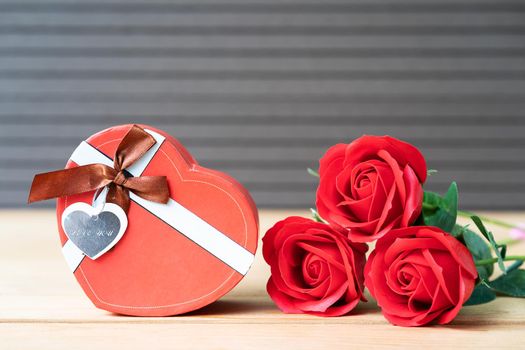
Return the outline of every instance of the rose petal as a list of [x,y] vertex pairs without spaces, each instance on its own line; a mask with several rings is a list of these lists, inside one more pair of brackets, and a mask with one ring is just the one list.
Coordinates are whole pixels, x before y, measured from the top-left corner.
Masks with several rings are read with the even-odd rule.
[[[428,229],[422,230],[417,234],[423,237],[427,236],[431,236],[440,241],[446,249],[462,267],[464,269],[470,274],[470,277],[476,279],[478,275],[474,261],[472,256],[468,249],[455,238],[449,234],[437,228],[433,228],[433,230]],[[436,234],[436,230],[440,230],[439,234]]]
[[283,259],[279,259],[278,264],[271,266],[272,279],[276,287],[283,293],[297,299],[304,300],[308,300],[312,298],[307,294],[309,289],[301,279],[301,275],[298,269],[294,269],[285,263],[282,263]]
[[389,266],[385,274],[387,284],[392,291],[396,293],[401,295],[410,296],[414,291],[418,284],[420,279],[419,271],[414,268],[411,264],[407,263],[401,259],[397,259],[394,263]]
[[338,203],[338,207],[342,209],[347,215],[348,220],[358,223],[362,223],[368,220],[369,209],[371,205],[373,198],[374,197],[370,196],[365,198],[357,200],[349,199],[351,200],[342,201]]
[[[433,276],[433,273],[431,269],[427,266],[420,264],[416,264],[414,265],[413,265],[418,271],[421,277],[421,280],[423,284],[423,286],[426,290],[428,294],[429,295],[433,295],[438,287],[438,283],[437,279]],[[426,260],[422,256],[421,252],[418,252],[421,257],[422,260]],[[411,254],[411,259],[412,257],[415,254]]]
[[423,194],[423,190],[421,185],[418,180],[416,175],[410,166],[407,165],[404,170],[403,175],[404,180],[407,193],[406,197],[407,199],[404,205],[404,210],[401,222],[401,227],[405,227],[411,225],[419,216],[421,212],[422,208]]
[[406,201],[406,193],[405,184],[403,180],[403,173],[401,170],[399,165],[395,159],[385,150],[379,150],[378,154],[390,167],[394,176],[394,180],[396,184],[397,190],[400,196],[401,202],[404,204]]
[[392,186],[389,191],[385,203],[383,210],[378,220],[376,228],[374,232],[376,234],[381,230],[386,221],[390,211],[392,209],[393,205],[393,200],[396,193],[396,186]]
[[429,266],[432,270],[441,288],[451,304],[455,303],[452,298],[448,289],[447,282],[444,277],[443,272],[443,268],[437,264],[437,263],[428,249],[423,249],[422,252],[423,255],[428,262]]
[[[358,164],[355,168],[346,167],[345,170],[349,170],[349,177],[339,179],[338,183],[340,187],[349,185],[352,191],[352,198],[356,199],[363,198],[372,194],[372,190],[377,180],[377,167],[384,165],[379,160],[371,160]],[[366,183],[366,185],[362,184]]]
[[317,300],[324,297],[326,294],[330,286],[330,282],[329,271],[328,273],[328,277],[323,280],[322,282],[315,286],[309,288],[305,288],[303,292],[306,295],[308,295],[308,298],[302,298],[297,301],[304,300]]
[[305,311],[320,312],[324,312],[335,303],[343,296],[348,285],[346,281],[338,287],[335,291],[329,295],[319,300],[315,300],[302,302],[297,302],[296,304],[298,308]]
[[353,198],[359,199],[354,196],[352,190],[351,181],[353,169],[347,167],[342,169],[339,173],[335,175],[335,183],[336,189],[344,201],[345,200],[349,200]]
[[373,190],[377,181],[377,173],[368,173],[366,174],[360,174],[356,181],[356,185],[352,186],[352,190],[355,191],[354,198],[363,198],[371,196],[373,194]]
[[375,158],[379,150],[384,150],[390,153],[395,160],[403,167],[408,164],[413,168],[421,183],[426,182],[427,172],[426,161],[421,153],[417,148],[410,144],[389,136],[375,136],[365,135],[349,144],[346,149],[345,158],[345,166],[348,165],[354,166],[366,160]]
[[340,194],[336,187],[336,176],[343,170],[344,156],[347,145],[343,144],[338,144],[328,149],[324,156],[320,159],[319,168],[320,180],[316,195],[316,205],[320,216],[325,218],[329,216],[331,212],[337,212],[341,211],[336,206],[342,199]]
[[[296,216],[292,216],[278,222],[271,228],[267,231],[263,238],[263,256],[265,260],[268,264],[271,264],[275,258],[276,253],[280,248],[280,244],[282,244],[283,238],[277,239],[278,235],[282,236],[283,234],[282,230],[289,227],[293,224],[306,224],[312,221],[301,217]],[[303,231],[298,229],[294,232],[301,232]],[[278,245],[276,247],[276,240]]]
[[368,214],[367,221],[372,221],[378,219],[383,211],[387,197],[388,192],[385,188],[384,183],[380,175],[375,183],[374,192],[372,197],[372,201],[370,205]]
[[447,312],[443,313],[440,317],[437,322],[440,324],[446,324],[451,322],[457,315],[461,309],[463,305],[470,297],[474,289],[475,285],[475,281],[468,277],[470,277],[468,272],[466,276],[463,275],[463,270],[458,266],[459,271],[458,272],[460,276],[459,281],[459,295],[462,296],[454,308]]
[[290,300],[290,298],[284,294],[276,287],[272,278],[269,278],[267,285],[267,292],[270,297],[281,310],[286,313],[304,313],[300,309],[296,307],[294,302]]
[[342,252],[341,256],[342,256],[346,274],[346,278],[349,282],[348,290],[347,292],[354,297],[359,297],[366,301],[363,295],[363,288],[364,278],[363,271],[366,260],[364,253],[364,251],[360,253],[358,252],[354,252],[348,245],[344,246],[342,242],[337,241],[339,248]]
[[451,302],[454,306],[457,303],[460,297],[459,285],[457,282],[460,277],[458,269],[458,264],[451,256],[449,252],[441,251],[429,251],[435,261],[443,270],[443,275],[444,279],[447,283],[446,288],[447,293],[451,296]]
[[343,264],[342,261],[339,261],[340,257],[340,253],[336,247],[328,245],[321,246],[314,246],[304,242],[298,242],[297,245],[302,248],[310,252],[315,254],[320,257],[324,260],[330,265],[335,267],[342,271],[346,271]]
[[[392,291],[387,284],[385,274],[387,269],[383,261],[383,257],[381,254],[377,255],[372,252],[365,266],[365,285],[376,300],[379,306],[385,305],[389,308],[392,307],[401,310],[406,307],[407,298]],[[395,304],[401,305],[401,308],[396,308]]]
[[342,305],[332,306],[322,313],[317,313],[313,312],[311,313],[312,315],[328,317],[335,317],[345,315],[347,314],[355,308],[359,302],[359,299],[354,299],[345,304]]
[[305,283],[310,286],[315,287],[329,276],[329,273],[326,261],[318,256],[312,253],[306,255],[306,258],[303,259],[302,266],[302,275]]
[[424,287],[423,282],[420,282],[409,298],[408,303],[408,309],[415,313],[427,313],[431,306],[435,295],[429,294],[426,288]]
[[[396,258],[400,254],[404,252],[411,251],[416,251],[426,249],[430,249],[443,250],[445,249],[439,242],[434,239],[430,238],[396,238],[395,240],[385,252],[385,262],[387,265],[392,263]],[[420,264],[424,264],[427,262],[423,259]]]

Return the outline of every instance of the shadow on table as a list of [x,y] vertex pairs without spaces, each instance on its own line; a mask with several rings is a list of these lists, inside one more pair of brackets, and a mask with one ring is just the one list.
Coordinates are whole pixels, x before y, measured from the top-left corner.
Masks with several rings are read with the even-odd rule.
[[[245,297],[231,298],[217,301],[200,309],[183,314],[165,317],[160,317],[166,319],[192,317],[213,316],[228,316],[245,314],[258,315],[277,312],[278,314],[280,312],[276,305],[268,298],[249,298]],[[359,303],[355,309],[348,315],[341,317],[349,317],[367,314],[380,313],[380,311],[377,307],[376,303],[373,299],[369,298],[367,303]],[[108,314],[113,317],[129,317],[133,318],[136,316],[129,316],[117,314]],[[317,316],[310,316],[315,318]]]
[[[209,316],[226,315],[245,314],[249,313],[258,314],[275,311],[279,312],[277,307],[272,301],[261,299],[262,300],[252,299],[239,299],[237,300],[219,300],[203,308],[185,314],[180,316]],[[375,301],[369,299],[369,303],[360,303],[348,316],[374,313],[379,312],[376,305]]]
[[200,309],[181,315],[182,316],[206,316],[229,315],[252,313],[259,313],[267,310],[274,309],[273,305],[266,302],[259,302],[256,300],[240,299],[238,300],[219,300]]

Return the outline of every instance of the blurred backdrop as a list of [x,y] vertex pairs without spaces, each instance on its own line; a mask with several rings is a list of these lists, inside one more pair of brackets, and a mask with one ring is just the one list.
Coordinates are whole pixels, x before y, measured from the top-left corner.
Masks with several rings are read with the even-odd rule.
[[429,167],[440,171],[429,179],[428,190],[444,191],[452,179],[458,180],[462,207],[474,209],[525,209],[525,1],[490,0],[352,0],[335,2],[304,0],[254,0],[176,1],[120,0],[0,1],[0,207],[24,207],[33,173],[61,168],[76,145],[95,131],[120,123],[145,123],[161,128],[180,139],[203,165],[226,171],[246,185],[260,207],[300,208],[313,206],[316,181],[305,172],[307,167],[317,168],[317,160],[331,144],[349,141],[363,134],[389,134],[416,144],[427,157]]

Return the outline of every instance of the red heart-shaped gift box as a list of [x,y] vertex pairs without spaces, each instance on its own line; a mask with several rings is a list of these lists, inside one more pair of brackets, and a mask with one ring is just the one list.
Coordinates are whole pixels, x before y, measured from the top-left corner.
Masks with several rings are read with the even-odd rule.
[[[109,251],[95,260],[83,256],[72,267],[76,278],[86,294],[98,308],[121,314],[143,316],[162,316],[179,314],[198,309],[215,301],[232,289],[244,277],[256,251],[258,232],[258,217],[256,207],[248,192],[237,181],[221,172],[201,167],[179,141],[163,132],[147,126],[140,126],[147,131],[162,136],[163,142],[142,172],[144,176],[167,176],[171,199],[184,208],[218,231],[217,242],[207,242],[206,234],[191,226],[192,218],[186,218],[180,211],[162,208],[165,220],[155,210],[132,200],[128,213],[128,227],[120,241]],[[112,159],[120,142],[132,125],[111,127],[86,139],[88,146]],[[67,206],[77,202],[92,203],[94,191],[58,198],[57,210],[60,238],[65,255],[68,239],[61,226],[61,216]],[[170,220],[185,227],[183,232],[170,225]],[[65,168],[78,166],[71,157]],[[243,260],[244,267],[236,267],[236,259]]]

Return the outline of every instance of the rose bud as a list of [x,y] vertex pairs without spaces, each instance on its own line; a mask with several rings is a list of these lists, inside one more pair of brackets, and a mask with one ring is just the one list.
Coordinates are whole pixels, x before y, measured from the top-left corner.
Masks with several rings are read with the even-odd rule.
[[356,242],[368,242],[378,239],[391,229],[410,226],[417,218],[421,212],[423,193],[422,186],[427,176],[426,162],[419,150],[410,144],[388,136],[369,136],[365,135],[348,144],[338,144],[330,148],[320,160],[319,174],[320,180],[316,196],[317,209],[321,217],[332,224],[341,226],[349,230],[349,238]]
[[414,226],[391,231],[377,241],[376,247],[370,255],[365,268],[365,284],[380,307],[385,318],[394,325],[405,326],[422,326],[430,323],[447,324],[453,320],[472,293],[478,276],[473,258],[468,249],[452,236],[438,228],[425,226]]
[[365,254],[368,248],[365,244],[350,242],[345,232],[339,232],[326,224],[299,217],[290,217],[275,224],[266,234],[263,239],[263,254],[264,258],[271,268],[271,276],[267,284],[267,292],[281,310],[287,313],[304,313],[322,316],[339,316],[349,313],[357,305],[360,300],[366,301],[363,295],[363,272],[365,261]]

